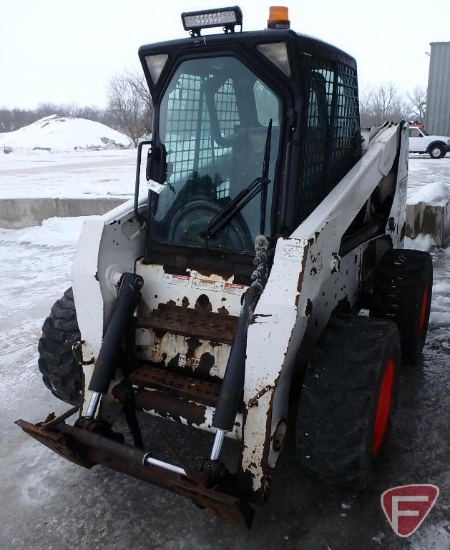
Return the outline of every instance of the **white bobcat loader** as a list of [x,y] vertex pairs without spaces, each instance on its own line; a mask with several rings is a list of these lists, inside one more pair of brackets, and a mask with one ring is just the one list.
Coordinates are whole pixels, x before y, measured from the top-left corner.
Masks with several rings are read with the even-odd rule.
[[[407,125],[387,123],[362,137],[360,129],[356,61],[337,48],[290,30],[287,9],[272,9],[267,30],[242,33],[242,12],[235,7],[182,14],[188,38],[140,47],[139,56],[153,98],[154,116],[152,140],[139,144],[135,199],[101,217],[85,221],[74,264],[72,288],[52,308],[39,343],[39,367],[45,383],[54,395],[74,406],[65,415],[36,424],[16,421],[29,434],[72,462],[89,468],[99,463],[181,494],[233,524],[250,526],[253,513],[250,503],[266,500],[288,427],[294,432],[299,460],[308,473],[330,482],[362,489],[371,482],[389,429],[401,363],[419,362],[427,331],[432,285],[432,261],[427,253],[403,250],[408,162]],[[210,449],[204,457],[186,456],[176,442],[165,437],[171,460],[155,456],[153,441],[144,441],[142,424],[153,419],[136,410],[181,423],[188,430],[210,431]],[[229,445],[239,449],[232,465],[223,458]],[[114,431],[125,416],[132,436]],[[203,28],[222,26],[224,33],[203,35]],[[141,164],[145,164],[146,183],[141,183]],[[297,409],[295,425],[287,421]]]

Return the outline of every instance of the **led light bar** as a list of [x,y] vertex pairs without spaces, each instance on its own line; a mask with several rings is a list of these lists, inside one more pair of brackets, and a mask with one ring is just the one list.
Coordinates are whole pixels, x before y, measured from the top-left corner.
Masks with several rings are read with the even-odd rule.
[[242,29],[242,10],[237,6],[218,9],[214,9],[192,12],[185,12],[181,14],[184,29],[190,31],[191,35],[195,36],[195,35],[199,36],[202,29],[217,27],[223,27],[225,32],[234,32],[234,26],[239,25]]

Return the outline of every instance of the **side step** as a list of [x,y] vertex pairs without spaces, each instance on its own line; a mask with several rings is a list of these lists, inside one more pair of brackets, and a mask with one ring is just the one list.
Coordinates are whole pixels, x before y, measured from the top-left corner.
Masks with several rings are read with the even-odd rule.
[[194,337],[203,340],[214,341],[231,344],[235,335],[237,325],[238,317],[221,313],[211,312],[203,312],[195,309],[166,304],[161,304],[158,308],[150,313],[141,316],[137,324],[137,328],[150,328],[156,331],[167,332],[181,335],[187,337]]
[[152,367],[141,367],[134,371],[130,376],[130,382],[140,390],[147,388],[159,390],[167,394],[192,400],[198,403],[209,406],[215,407],[220,391],[220,384],[209,381],[205,381],[179,374],[163,369],[151,366]]
[[[216,431],[212,426],[215,409],[220,391],[220,383],[200,380],[153,366],[142,366],[130,375],[130,381],[134,390],[134,407],[144,412],[214,433]],[[129,384],[121,382],[112,389],[112,396],[124,405],[129,397]],[[242,413],[238,412],[235,419],[233,430],[227,432],[227,437],[238,440],[242,439]]]

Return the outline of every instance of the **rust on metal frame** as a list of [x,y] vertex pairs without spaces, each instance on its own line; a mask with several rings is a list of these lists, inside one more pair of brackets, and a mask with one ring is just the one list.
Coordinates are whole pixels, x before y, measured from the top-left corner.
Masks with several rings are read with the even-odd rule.
[[197,479],[192,480],[188,477],[180,475],[174,472],[155,465],[144,465],[144,461],[147,454],[144,450],[121,443],[94,432],[68,425],[62,420],[56,426],[52,420],[52,430],[44,428],[45,422],[34,425],[22,420],[15,421],[25,432],[70,461],[88,468],[100,464],[187,497],[201,507],[208,508],[225,521],[241,527],[250,528],[254,513],[252,506],[238,496],[213,488],[206,487],[198,483]]
[[[195,403],[185,398],[181,397],[171,396],[157,390],[138,390],[133,397],[135,407],[140,410],[147,411],[152,411],[162,417],[171,419],[181,423],[183,419],[190,425],[202,425],[205,421],[205,416],[206,406]],[[120,384],[114,388],[112,393],[114,397],[123,403],[127,400],[127,390],[124,386]]]
[[263,395],[269,391],[270,391],[274,390],[275,386],[276,385],[269,385],[271,384],[267,385],[263,388],[253,397],[248,401],[248,408],[251,408],[258,405],[258,401]]
[[[35,425],[20,419],[15,422],[26,433],[55,452],[60,456],[68,461],[86,468],[91,468],[95,463],[91,461],[85,456],[74,446],[70,444],[66,435],[53,429],[55,426],[51,429],[45,428],[46,422]],[[58,418],[59,422],[58,426],[62,423]]]
[[172,304],[160,304],[158,308],[150,313],[148,313],[138,321],[137,328],[150,328],[156,331],[167,332],[188,337],[195,337],[203,340],[216,341],[231,344],[234,337],[237,325],[238,317],[233,316],[222,313],[210,312],[205,312],[189,308],[177,306]]
[[211,381],[201,380],[183,375],[164,369],[152,366],[147,367],[143,366],[135,370],[130,376],[131,383],[139,389],[147,388],[151,388],[164,391],[171,395],[190,399],[204,405],[215,406],[217,401],[220,390],[220,384]]

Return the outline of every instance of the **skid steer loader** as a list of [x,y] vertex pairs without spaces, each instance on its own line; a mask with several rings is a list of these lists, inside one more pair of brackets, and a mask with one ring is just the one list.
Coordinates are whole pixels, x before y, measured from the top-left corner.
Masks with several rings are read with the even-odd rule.
[[[88,468],[101,464],[173,491],[237,525],[250,526],[254,510],[251,504],[266,500],[288,428],[293,429],[299,461],[307,473],[336,484],[365,489],[374,475],[390,425],[401,364],[419,362],[427,331],[432,285],[432,268],[429,254],[403,249],[408,161],[407,125],[388,123],[363,135],[360,130],[356,60],[342,51],[314,38],[290,30],[287,8],[272,8],[266,31],[242,32],[242,11],[236,7],[181,14],[187,38],[140,47],[139,56],[154,102],[153,138],[139,143],[134,200],[84,224],[74,263],[72,286],[52,308],[39,343],[39,367],[46,385],[55,396],[74,406],[67,413],[36,424],[17,420],[23,430],[67,459]],[[153,419],[142,412],[209,433],[209,451],[202,457],[187,455],[172,438],[163,435],[170,459],[157,455],[154,441],[144,441],[142,424]],[[237,450],[232,465],[224,459],[230,446]],[[120,434],[116,429],[125,416],[129,427]],[[206,31],[221,26],[224,32]]]

